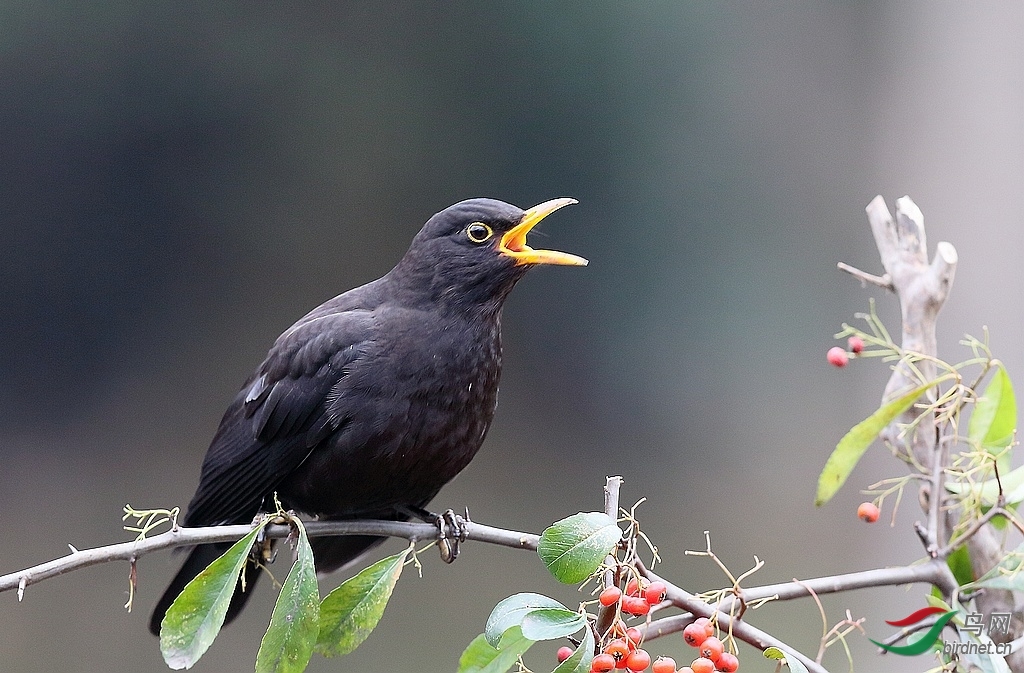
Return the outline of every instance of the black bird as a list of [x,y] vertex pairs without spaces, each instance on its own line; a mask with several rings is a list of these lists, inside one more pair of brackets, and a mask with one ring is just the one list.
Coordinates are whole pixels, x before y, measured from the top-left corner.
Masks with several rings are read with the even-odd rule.
[[[275,492],[284,507],[325,519],[405,519],[426,506],[439,490],[468,464],[480,447],[494,416],[501,364],[500,312],[507,295],[529,268],[539,264],[586,265],[586,259],[561,252],[531,249],[525,235],[544,217],[576,200],[561,197],[526,210],[494,199],[468,199],[430,217],[398,264],[383,277],[335,297],[307,314],[282,334],[228,407],[203,461],[199,485],[183,521],[188,526],[248,523],[261,511],[273,511]],[[311,540],[318,571],[327,572],[348,564],[383,539],[371,536],[338,536]],[[188,582],[231,545],[214,544],[195,547],[155,607],[149,629],[157,635],[166,610]],[[246,591],[237,588],[228,613],[228,622],[242,609],[260,572],[248,572]]]

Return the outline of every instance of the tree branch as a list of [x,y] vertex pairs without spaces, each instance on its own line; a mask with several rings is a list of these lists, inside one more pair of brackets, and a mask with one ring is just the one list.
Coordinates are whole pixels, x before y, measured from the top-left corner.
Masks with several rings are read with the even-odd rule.
[[[140,540],[81,550],[75,550],[66,556],[0,577],[0,592],[18,589],[20,599],[26,586],[69,572],[90,566],[113,561],[132,561],[152,552],[161,550],[207,543],[236,541],[253,530],[250,524],[196,528],[178,528]],[[435,524],[372,520],[357,521],[305,521],[304,526],[309,537],[366,534],[405,538],[412,541],[438,539],[438,528]],[[466,539],[520,549],[536,550],[540,536],[534,534],[503,529],[472,522],[466,522]],[[267,538],[286,538],[291,529],[285,525],[272,525],[265,528]]]

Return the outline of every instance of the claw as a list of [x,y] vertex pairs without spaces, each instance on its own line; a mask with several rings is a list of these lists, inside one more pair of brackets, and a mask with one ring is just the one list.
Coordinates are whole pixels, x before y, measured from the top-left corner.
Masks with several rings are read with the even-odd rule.
[[442,562],[450,564],[457,558],[460,552],[460,544],[467,539],[468,533],[466,523],[468,519],[456,514],[453,510],[449,509],[442,514],[437,516],[435,522],[439,529],[438,538],[438,545]]

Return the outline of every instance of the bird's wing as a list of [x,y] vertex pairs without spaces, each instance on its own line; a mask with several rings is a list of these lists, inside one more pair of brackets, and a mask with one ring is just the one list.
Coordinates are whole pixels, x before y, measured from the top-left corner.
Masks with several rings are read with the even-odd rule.
[[353,367],[372,354],[378,329],[372,310],[352,310],[305,318],[279,337],[263,364],[240,391],[226,412],[204,460],[199,485],[186,516],[186,525],[210,525],[228,522],[246,522],[258,512],[265,498],[272,495],[278,484],[302,463],[317,444],[338,429],[345,420],[330,406],[330,401],[344,386]]

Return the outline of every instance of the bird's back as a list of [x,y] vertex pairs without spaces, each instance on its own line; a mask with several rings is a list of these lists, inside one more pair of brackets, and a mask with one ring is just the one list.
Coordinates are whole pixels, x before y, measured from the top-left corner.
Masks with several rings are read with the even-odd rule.
[[248,521],[276,491],[286,506],[308,513],[330,517],[368,516],[401,505],[424,506],[439,489],[467,465],[480,446],[494,414],[501,357],[498,315],[483,317],[394,304],[373,284],[346,293],[313,310],[278,338],[266,359],[229,406],[205,459],[200,484],[186,518],[188,526]]

